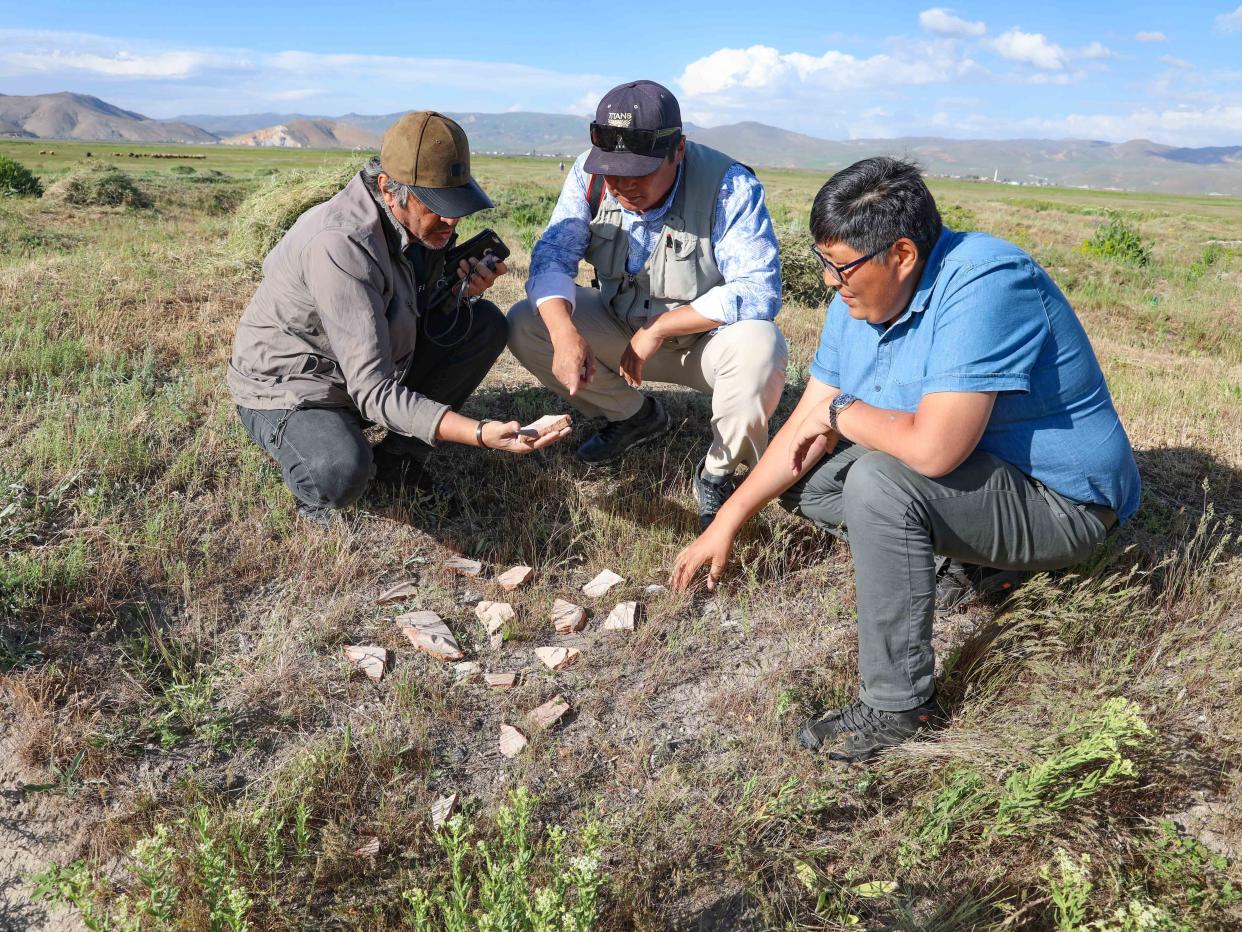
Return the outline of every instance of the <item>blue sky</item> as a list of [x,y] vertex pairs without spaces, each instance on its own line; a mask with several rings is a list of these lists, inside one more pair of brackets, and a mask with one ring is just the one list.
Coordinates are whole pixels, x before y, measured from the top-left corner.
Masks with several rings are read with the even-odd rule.
[[195,113],[229,114],[272,111],[333,115],[419,109],[588,113],[606,88],[636,76],[657,79],[677,92],[686,119],[709,126],[751,119],[818,136],[852,138],[928,135],[976,138],[1143,138],[1187,146],[1242,145],[1242,7],[1235,2],[1127,3],[1044,2],[1020,6],[978,2],[861,4],[857,3],[723,2],[534,3],[353,5],[317,0],[180,4],[129,1],[9,3],[0,8],[0,93],[29,94],[74,89],[156,118]]

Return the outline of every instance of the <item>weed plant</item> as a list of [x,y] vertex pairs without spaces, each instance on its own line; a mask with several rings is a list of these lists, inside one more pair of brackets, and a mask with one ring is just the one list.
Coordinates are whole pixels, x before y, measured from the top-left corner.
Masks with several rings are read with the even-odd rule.
[[10,198],[27,197],[38,197],[42,195],[43,189],[38,177],[22,164],[7,156],[0,155],[0,197]]

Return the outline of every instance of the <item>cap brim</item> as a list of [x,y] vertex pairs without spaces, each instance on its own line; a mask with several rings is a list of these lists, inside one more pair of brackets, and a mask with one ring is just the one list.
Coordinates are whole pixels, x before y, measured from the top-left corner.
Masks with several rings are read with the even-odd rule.
[[659,168],[666,158],[662,156],[647,156],[621,151],[607,152],[593,146],[584,164],[584,169],[587,173],[599,175],[610,175],[622,177],[640,177],[650,174]]
[[451,218],[463,217],[484,209],[491,208],[495,205],[472,178],[466,185],[444,188],[435,188],[416,186],[410,186],[416,197],[430,210],[442,217]]

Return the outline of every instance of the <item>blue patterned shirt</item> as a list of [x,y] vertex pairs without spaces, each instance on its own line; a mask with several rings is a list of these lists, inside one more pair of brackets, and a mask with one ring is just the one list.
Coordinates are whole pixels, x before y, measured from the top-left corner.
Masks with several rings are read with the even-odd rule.
[[[725,324],[747,319],[773,320],[781,304],[780,262],[777,242],[760,182],[744,167],[735,163],[723,176],[715,210],[711,237],[714,259],[725,281],[692,301],[696,313]],[[586,194],[589,175],[582,169],[587,153],[581,154],[569,172],[546,230],[533,250],[527,294],[536,307],[550,298],[562,298],[574,305],[574,280],[589,245],[591,216]],[[640,214],[621,208],[622,226],[628,237],[627,271],[637,273],[645,266],[660,238],[664,217],[682,180],[684,162],[668,196],[660,206]],[[615,204],[610,192],[603,196]]]

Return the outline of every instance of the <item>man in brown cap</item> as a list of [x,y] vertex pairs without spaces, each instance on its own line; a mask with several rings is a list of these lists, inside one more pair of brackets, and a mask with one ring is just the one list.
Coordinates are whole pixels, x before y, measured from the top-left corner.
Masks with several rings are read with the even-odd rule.
[[[239,323],[226,382],[250,438],[276,460],[303,516],[324,525],[333,511],[355,502],[373,479],[431,490],[425,462],[439,440],[523,454],[556,441],[569,429],[536,439],[518,433],[518,422],[477,421],[457,413],[505,347],[508,328],[497,306],[479,298],[507,268],[471,261],[446,272],[444,258],[460,218],[493,205],[471,176],[469,142],[459,125],[438,112],[406,113],[384,136],[381,151],[335,197],[303,214],[264,260],[263,280]],[[433,299],[437,283],[454,275],[463,280],[455,294]],[[369,425],[383,426],[389,434],[373,449],[362,430]]]

